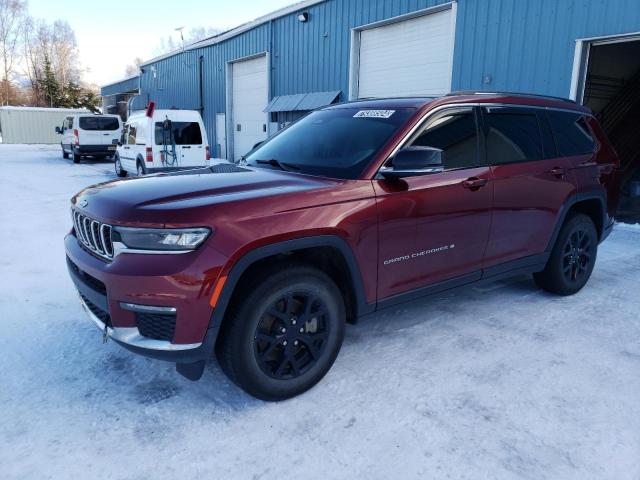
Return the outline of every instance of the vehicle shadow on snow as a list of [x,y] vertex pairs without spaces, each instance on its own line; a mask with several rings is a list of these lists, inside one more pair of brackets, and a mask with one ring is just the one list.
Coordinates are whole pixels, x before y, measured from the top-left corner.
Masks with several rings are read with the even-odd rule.
[[[180,376],[172,364],[137,356],[111,343],[103,354],[88,356],[94,358],[86,373],[100,380],[101,396],[116,397],[121,400],[126,399],[142,406],[175,408],[178,403],[183,410],[186,405],[193,405],[194,410],[200,409],[204,402],[215,411],[239,411],[257,407],[265,403],[250,396],[228,380],[213,358],[208,364],[199,382],[192,382]],[[542,301],[547,295],[539,290],[528,276],[463,288],[416,300],[387,309],[362,318],[356,325],[348,325],[342,353],[356,354],[360,344],[367,343],[372,339],[392,336],[417,325],[438,322],[446,328],[455,328],[457,323],[473,320],[481,321],[485,316],[482,310],[478,310],[478,303],[495,304],[497,297],[504,296],[505,302],[513,301],[513,295],[517,294],[519,300],[529,295],[538,295]],[[86,336],[87,343],[97,344],[95,331],[87,330]],[[340,355],[334,368],[340,368]],[[78,352],[86,359],[87,352]],[[94,397],[90,391],[85,397]],[[487,320],[492,313],[487,311]],[[317,388],[322,388],[322,383]]]

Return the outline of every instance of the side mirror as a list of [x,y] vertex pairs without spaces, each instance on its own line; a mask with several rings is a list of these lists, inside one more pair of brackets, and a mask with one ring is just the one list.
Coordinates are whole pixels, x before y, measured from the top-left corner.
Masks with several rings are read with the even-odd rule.
[[55,129],[55,133],[57,134],[61,134],[63,133],[60,127],[58,126],[56,126]]
[[443,158],[443,151],[439,149],[431,147],[414,146],[404,148],[399,151],[393,159],[393,166],[383,168],[379,171],[384,177],[390,179],[426,175],[443,172],[444,171]]

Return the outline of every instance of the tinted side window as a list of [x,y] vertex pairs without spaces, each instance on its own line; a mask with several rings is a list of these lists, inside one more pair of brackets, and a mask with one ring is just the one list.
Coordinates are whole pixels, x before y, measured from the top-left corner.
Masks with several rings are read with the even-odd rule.
[[484,117],[486,137],[486,149],[488,162],[493,165],[538,160],[543,158],[541,133],[535,111],[530,110],[498,107],[499,108],[486,108]]
[[67,117],[64,124],[63,128],[65,129],[69,129],[73,128],[73,117]]
[[130,145],[135,145],[136,143],[136,124],[131,124],[129,125],[128,134],[128,142],[126,142]]
[[[164,139],[165,137],[168,145],[173,141],[177,145],[197,145],[202,144],[202,137],[199,123],[195,122],[170,122],[171,128],[171,132],[164,132]],[[155,145],[163,145],[163,122],[155,122]]]
[[128,124],[125,124],[123,127],[121,134],[120,142],[122,145],[127,144],[127,136]]
[[445,169],[467,168],[479,165],[480,161],[478,153],[478,136],[474,109],[451,109],[435,115],[427,124],[425,128],[412,143],[413,146],[425,146],[437,148],[443,151],[443,160]]
[[552,111],[548,111],[547,114],[556,142],[559,155],[564,156],[572,156],[592,153],[595,148],[595,142],[583,115],[568,112]]

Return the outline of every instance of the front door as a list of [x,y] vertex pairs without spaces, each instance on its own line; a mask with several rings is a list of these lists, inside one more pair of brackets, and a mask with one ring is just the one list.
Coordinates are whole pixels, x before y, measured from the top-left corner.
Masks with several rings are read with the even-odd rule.
[[474,107],[457,107],[446,109],[432,115],[407,145],[436,147],[442,150],[445,170],[440,173],[394,180],[374,179],[379,215],[378,299],[384,299],[449,280],[464,282],[480,278],[484,254],[489,235],[493,189],[490,170],[484,163],[478,130],[479,116]]

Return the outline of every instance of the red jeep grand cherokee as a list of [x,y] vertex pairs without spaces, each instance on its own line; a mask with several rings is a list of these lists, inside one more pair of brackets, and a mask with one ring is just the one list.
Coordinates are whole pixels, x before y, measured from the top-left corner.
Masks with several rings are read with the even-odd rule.
[[345,322],[412,298],[480,281],[531,272],[540,287],[563,296],[575,293],[585,285],[595,265],[598,244],[611,232],[617,199],[616,180],[617,156],[590,111],[567,100],[520,94],[458,93],[439,98],[387,99],[340,104],[315,111],[271,138],[248,154],[241,165],[221,165],[195,171],[115,181],[86,188],[72,199],[73,229],[65,239],[69,270],[87,312],[106,337],[137,353],[176,363],[179,373],[197,381],[214,350],[225,373],[246,391],[261,399],[278,400],[300,394],[318,382],[332,366],[343,340]]

